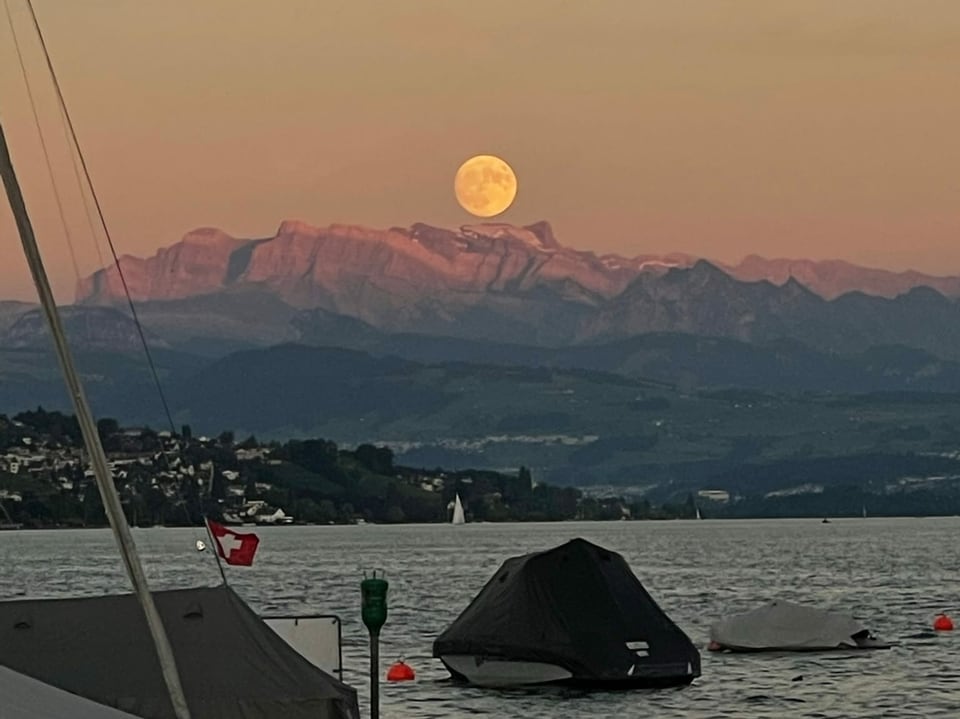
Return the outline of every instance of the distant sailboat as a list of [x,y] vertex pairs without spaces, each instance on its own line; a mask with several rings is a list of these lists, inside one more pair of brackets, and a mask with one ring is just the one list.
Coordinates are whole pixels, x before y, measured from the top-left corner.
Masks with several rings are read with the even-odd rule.
[[696,508],[696,519],[698,520],[702,519],[701,513],[698,505]]
[[458,493],[457,495],[456,493],[452,518],[451,523],[455,525],[464,524],[465,522],[465,516],[462,504]]
[[867,517],[867,511],[864,504],[864,506],[862,508],[862,517],[865,518]]

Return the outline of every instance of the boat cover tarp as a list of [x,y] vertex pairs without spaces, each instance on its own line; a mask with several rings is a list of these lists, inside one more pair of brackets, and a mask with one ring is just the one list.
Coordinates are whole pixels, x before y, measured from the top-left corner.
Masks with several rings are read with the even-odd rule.
[[[360,719],[355,691],[311,664],[263,622],[228,586],[217,587],[155,592],[153,596],[171,643],[193,719]],[[147,719],[175,719],[142,608],[133,594],[84,598],[0,601],[0,665],[67,691]]]
[[685,676],[687,682],[700,675],[700,653],[685,634],[652,599],[621,555],[579,538],[550,550],[510,558],[502,565],[463,612],[434,642],[433,656],[466,655],[555,664],[569,669],[576,681],[628,681]]
[[756,651],[762,650],[779,651],[807,651],[816,650],[870,648],[885,646],[870,637],[867,629],[852,617],[842,614],[797,604],[784,600],[776,600],[751,611],[723,618],[711,627],[710,637],[712,642],[723,648]]
[[9,719],[136,719],[132,715],[62,690],[4,667],[0,667],[0,718]]

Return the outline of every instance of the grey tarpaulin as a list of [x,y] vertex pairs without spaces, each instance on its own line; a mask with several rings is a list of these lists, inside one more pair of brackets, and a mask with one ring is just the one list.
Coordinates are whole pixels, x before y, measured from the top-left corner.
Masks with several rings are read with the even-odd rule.
[[804,651],[838,649],[884,648],[888,646],[870,636],[868,630],[851,616],[797,604],[784,600],[776,600],[749,612],[725,617],[712,626],[710,634],[711,642],[723,649],[750,651],[772,650],[787,651]]
[[[312,665],[278,636],[227,586],[154,592],[154,598],[172,645],[193,719],[359,719],[356,691]],[[84,598],[0,601],[0,665],[64,690],[147,719],[173,719],[173,713],[142,610],[133,594]]]
[[67,692],[4,667],[0,667],[0,719],[135,719],[134,716]]

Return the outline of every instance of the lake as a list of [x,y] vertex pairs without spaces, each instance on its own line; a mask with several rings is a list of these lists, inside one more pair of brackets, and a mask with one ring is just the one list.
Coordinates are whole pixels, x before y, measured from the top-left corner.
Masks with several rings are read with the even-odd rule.
[[[261,542],[254,567],[226,567],[230,583],[258,612],[335,613],[343,620],[345,680],[359,690],[362,714],[368,717],[368,638],[360,619],[360,581],[365,570],[385,570],[389,583],[389,618],[381,640],[382,677],[388,665],[401,656],[418,672],[416,682],[381,685],[381,717],[397,719],[478,715],[532,719],[561,717],[814,717],[821,718],[956,716],[960,698],[960,633],[934,633],[931,628],[935,614],[943,610],[960,620],[959,518],[871,519],[792,520],[430,525],[382,525],[258,528]],[[449,683],[441,663],[431,657],[432,640],[458,615],[507,556],[551,547],[578,536],[623,554],[654,599],[701,649],[703,675],[687,688],[655,691],[593,692],[553,689],[506,691],[465,688]],[[129,590],[108,529],[0,532],[0,597],[49,597]],[[704,652],[710,624],[723,614],[748,610],[775,596],[849,612],[894,646],[891,650],[844,653],[733,655]],[[197,553],[194,543],[206,538],[202,529],[134,529],[134,534],[153,589],[218,583],[219,575],[210,552]]]

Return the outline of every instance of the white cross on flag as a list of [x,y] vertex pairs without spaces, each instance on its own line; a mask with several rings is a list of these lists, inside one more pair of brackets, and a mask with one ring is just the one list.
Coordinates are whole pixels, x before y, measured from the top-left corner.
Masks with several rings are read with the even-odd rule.
[[212,520],[206,519],[207,523],[216,543],[218,554],[225,560],[227,564],[247,566],[252,565],[255,553],[259,543],[259,537],[252,533],[238,533]]

